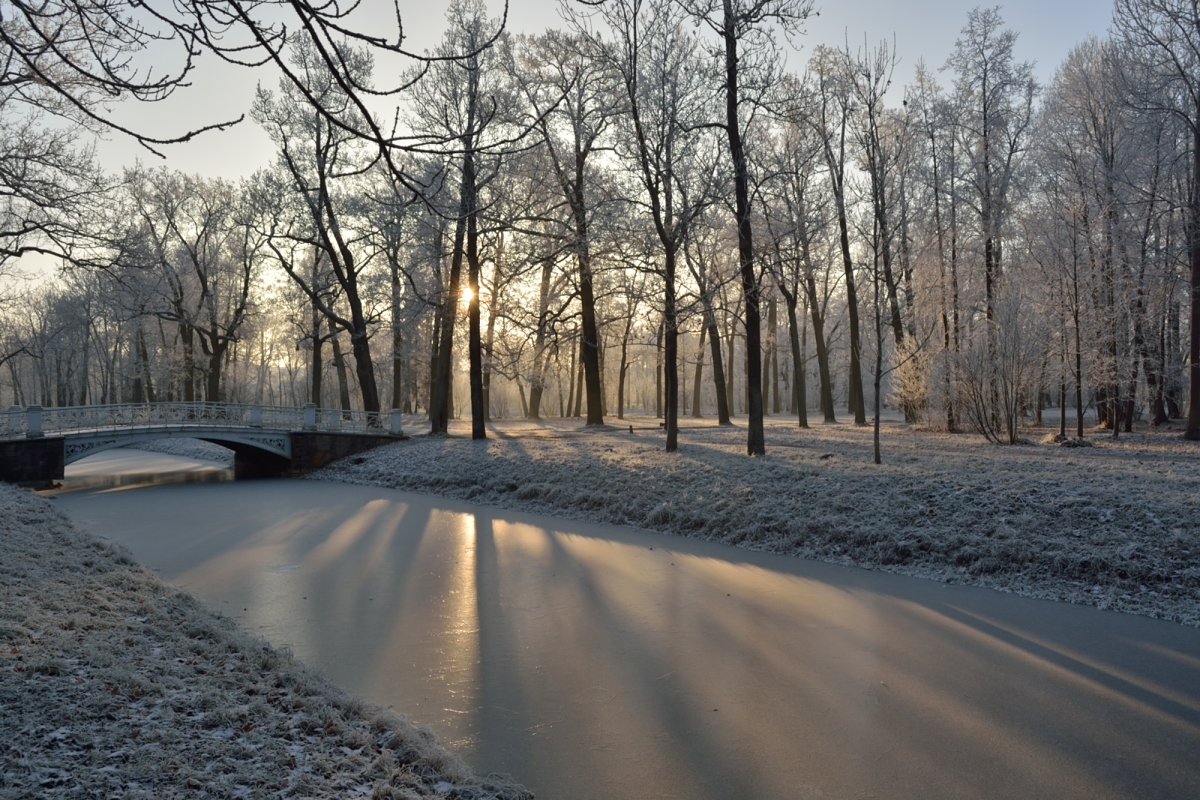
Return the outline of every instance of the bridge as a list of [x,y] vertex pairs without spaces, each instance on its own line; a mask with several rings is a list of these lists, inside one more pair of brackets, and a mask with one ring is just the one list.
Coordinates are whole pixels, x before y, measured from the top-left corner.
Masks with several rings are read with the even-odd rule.
[[44,486],[64,477],[65,465],[101,451],[163,438],[194,438],[233,449],[235,479],[302,474],[337,459],[404,438],[399,411],[376,413],[321,409],[311,403],[301,408],[205,402],[171,402],[70,407],[15,407],[0,412],[0,481]]

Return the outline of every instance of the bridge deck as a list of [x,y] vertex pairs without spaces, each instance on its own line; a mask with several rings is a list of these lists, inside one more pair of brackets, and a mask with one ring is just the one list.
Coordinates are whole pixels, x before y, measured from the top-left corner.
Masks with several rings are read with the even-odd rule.
[[293,431],[304,430],[315,431],[401,434],[399,412],[377,413],[318,408],[312,404],[300,408],[243,404],[196,402],[170,402],[89,406],[12,408],[0,412],[0,440],[80,432],[124,430],[154,426],[216,426]]

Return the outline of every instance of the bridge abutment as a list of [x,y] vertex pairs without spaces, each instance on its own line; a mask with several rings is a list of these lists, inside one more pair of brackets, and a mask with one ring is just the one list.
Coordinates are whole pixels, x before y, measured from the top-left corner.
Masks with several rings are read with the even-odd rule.
[[289,433],[292,454],[290,459],[248,446],[239,446],[229,442],[220,443],[235,451],[234,480],[297,476],[311,472],[339,459],[398,441],[398,436],[379,434],[331,433],[304,431]]
[[18,440],[0,441],[0,481],[38,487],[50,485],[54,481],[64,478],[65,458],[65,440],[61,437],[34,437]]
[[289,474],[291,462],[288,458],[253,447],[244,445],[238,445],[228,442],[220,442],[221,446],[228,447],[234,451],[234,480],[256,479],[282,477]]
[[313,471],[339,459],[398,441],[400,436],[382,434],[326,433],[305,431],[290,433],[292,452],[292,456],[289,474],[298,475]]

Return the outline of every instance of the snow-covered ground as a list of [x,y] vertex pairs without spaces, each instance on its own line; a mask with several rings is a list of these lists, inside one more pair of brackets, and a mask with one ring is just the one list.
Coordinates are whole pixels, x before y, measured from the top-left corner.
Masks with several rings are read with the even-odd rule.
[[[1200,443],[1182,441],[1178,429],[1124,434],[1117,441],[1098,433],[1090,436],[1091,448],[1046,445],[992,446],[976,435],[921,432],[892,421],[882,427],[883,465],[872,464],[871,429],[841,423],[798,430],[792,421],[769,420],[766,458],[745,457],[745,425],[725,429],[684,420],[679,453],[666,454],[656,420],[644,418],[587,432],[574,423],[501,422],[492,426],[486,441],[471,441],[460,426],[450,438],[421,436],[347,459],[314,474],[312,478],[372,484],[468,499],[485,504],[630,525],[776,552],[1120,610],[1200,626]],[[1029,440],[1039,441],[1047,431],[1030,430]]]
[[0,798],[166,797],[227,798],[295,797],[312,798],[526,798],[527,792],[503,780],[479,779],[427,735],[391,713],[357,702],[283,653],[253,639],[143,569],[114,547],[82,534],[46,499],[0,482]]

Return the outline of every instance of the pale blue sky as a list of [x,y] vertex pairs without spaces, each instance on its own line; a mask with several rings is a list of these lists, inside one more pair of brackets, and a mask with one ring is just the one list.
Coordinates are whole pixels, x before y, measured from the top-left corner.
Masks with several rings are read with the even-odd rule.
[[[800,49],[789,61],[800,69],[814,44],[841,44],[848,38],[851,46],[894,38],[901,65],[896,78],[900,85],[909,81],[914,66],[922,57],[930,68],[942,67],[972,7],[980,4],[961,0],[818,0],[819,15],[810,20],[807,33],[796,41]],[[999,4],[1007,25],[1020,33],[1016,57],[1036,62],[1039,80],[1047,82],[1072,46],[1090,35],[1104,35],[1111,17],[1112,0],[1011,0]],[[258,76],[212,62],[211,57],[201,60],[194,87],[169,104],[157,108],[139,109],[135,118],[165,134],[219,118],[233,118],[248,108]],[[264,135],[249,119],[229,132],[204,135],[198,142],[170,147],[168,164],[179,169],[234,178],[268,163],[272,150]],[[442,32],[445,2],[400,2],[408,34],[407,46],[418,50],[435,45]],[[532,32],[560,25],[557,0],[510,0],[510,30]],[[123,140],[101,144],[100,155],[110,170],[139,158],[150,165],[160,161]],[[391,0],[363,0],[364,13],[389,13]],[[501,0],[486,0],[498,14],[502,4]]]

